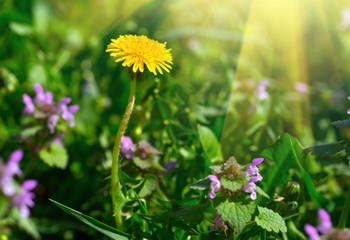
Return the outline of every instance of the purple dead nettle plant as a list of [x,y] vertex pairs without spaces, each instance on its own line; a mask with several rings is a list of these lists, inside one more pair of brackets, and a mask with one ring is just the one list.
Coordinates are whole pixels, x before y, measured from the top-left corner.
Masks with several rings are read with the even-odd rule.
[[326,210],[322,209],[321,208],[318,212],[319,220],[320,220],[319,224],[315,227],[307,223],[304,227],[305,231],[309,238],[307,239],[312,240],[330,239],[341,240],[345,240],[350,239],[350,233],[348,229],[341,230],[334,227],[333,227],[330,216]]
[[[120,152],[125,159],[130,160],[139,168],[143,170],[150,170],[154,162],[158,156],[163,153],[151,145],[151,144],[144,140],[142,140],[136,144],[132,140],[129,136],[123,136],[121,140]],[[164,165],[163,171],[159,172],[159,178],[165,174],[171,174],[173,169],[179,164],[175,161],[171,160]]]
[[256,166],[263,162],[263,158],[258,158],[253,160],[251,164],[249,164],[245,171],[245,166],[240,166],[237,162],[233,156],[227,162],[222,165],[209,167],[215,172],[215,175],[208,175],[207,179],[208,178],[211,182],[210,186],[210,190],[207,196],[212,199],[216,197],[216,192],[220,192],[222,189],[220,180],[224,177],[228,177],[231,179],[237,178],[241,179],[244,183],[242,188],[240,189],[247,193],[251,193],[250,194],[251,201],[256,199],[256,191],[255,193],[256,187],[255,182],[263,180],[263,177],[259,173],[259,168]]
[[54,143],[61,144],[60,139],[64,136],[64,132],[59,132],[55,134],[57,126],[61,120],[66,121],[71,128],[75,126],[74,112],[75,114],[79,109],[79,105],[73,105],[67,106],[71,102],[71,98],[67,97],[63,97],[58,103],[54,103],[53,94],[49,91],[45,93],[43,88],[40,84],[36,83],[34,86],[35,96],[33,99],[27,94],[23,94],[23,101],[25,105],[23,112],[24,114],[33,116],[35,119],[42,120],[46,123],[46,127],[49,131],[49,135],[53,135],[51,140],[49,140],[49,144]]
[[[256,187],[255,183],[262,180],[263,178],[260,174],[260,169],[256,166],[263,162],[263,158],[257,158],[252,161],[252,163],[247,166],[240,166],[234,157],[232,157],[222,165],[214,166],[210,167],[214,174],[208,175],[207,177],[210,181],[210,190],[208,193],[208,198],[213,199],[219,194],[229,197],[236,196],[243,192],[250,194],[250,198],[253,202],[257,198],[256,191]],[[218,231],[220,227],[226,230],[227,226],[222,219],[220,215],[216,212],[213,213],[214,219],[213,226],[209,229],[213,231]],[[233,182],[237,183],[238,188],[232,188],[225,184],[225,182]]]
[[30,212],[29,208],[32,208],[34,205],[34,200],[35,194],[31,192],[37,185],[37,180],[25,180],[19,188],[18,185],[14,178],[16,176],[22,177],[22,172],[20,168],[19,163],[23,157],[23,150],[16,150],[11,154],[7,164],[4,163],[0,157],[0,188],[5,196],[9,197],[10,202],[12,207],[19,209],[21,215],[26,218],[30,216]]

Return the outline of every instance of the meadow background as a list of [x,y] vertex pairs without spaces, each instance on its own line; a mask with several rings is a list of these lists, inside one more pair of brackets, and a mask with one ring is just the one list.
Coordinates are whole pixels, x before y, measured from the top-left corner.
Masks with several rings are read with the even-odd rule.
[[[130,80],[127,70],[113,60],[105,50],[111,39],[126,34],[145,35],[160,42],[166,42],[173,56],[173,68],[170,74],[155,76],[147,71],[144,80],[139,79],[137,84],[136,103],[126,134],[136,141],[146,140],[162,152],[160,163],[164,164],[172,160],[179,162],[171,175],[165,176],[160,187],[170,199],[182,200],[190,193],[186,187],[194,181],[210,174],[208,157],[203,154],[203,145],[198,135],[198,124],[210,128],[220,142],[224,159],[234,156],[241,164],[248,163],[285,133],[295,136],[304,147],[350,138],[350,129],[337,129],[330,123],[348,118],[350,87],[350,5],[347,1],[303,0],[286,1],[236,0],[141,0],[123,1],[119,0],[59,1],[33,0],[0,0],[0,155],[5,161],[14,149],[22,149],[25,154],[20,166],[24,172],[23,179],[36,179],[39,184],[35,191],[35,206],[31,211],[31,221],[43,239],[108,239],[63,212],[47,200],[51,198],[113,226],[109,193],[109,178],[113,140],[126,105],[129,92]],[[22,94],[34,95],[33,85],[39,82],[46,91],[52,91],[55,101],[65,96],[71,97],[74,104],[79,104],[80,108],[75,115],[76,127],[67,129],[63,142],[69,159],[64,168],[51,167],[42,161],[25,139],[29,137],[33,141],[40,141],[40,136],[23,131],[29,126],[23,111]],[[325,206],[331,213],[334,223],[338,222],[349,183],[350,170],[345,153],[324,158],[316,157],[304,163],[318,191],[329,199]],[[14,239],[27,239],[31,226],[13,223],[3,228]],[[299,213],[317,212],[303,188],[304,193],[299,200]],[[297,219],[296,226],[302,231],[304,223],[317,223],[316,214],[307,214]],[[267,80],[266,97],[261,97],[257,88],[263,79]]]

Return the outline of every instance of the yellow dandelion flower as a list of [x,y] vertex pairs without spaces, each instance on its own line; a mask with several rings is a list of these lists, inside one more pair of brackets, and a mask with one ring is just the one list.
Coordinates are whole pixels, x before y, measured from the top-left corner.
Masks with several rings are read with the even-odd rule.
[[129,35],[121,35],[116,39],[112,39],[110,44],[107,47],[106,52],[110,52],[111,57],[117,57],[116,62],[120,62],[124,61],[122,64],[123,66],[132,67],[132,71],[135,73],[138,71],[142,73],[145,71],[144,65],[146,65],[148,70],[154,74],[157,75],[156,69],[161,74],[163,74],[162,68],[163,69],[168,72],[171,67],[169,64],[172,64],[172,57],[170,53],[171,49],[166,49],[166,43],[160,43],[157,41],[150,39],[145,36]]

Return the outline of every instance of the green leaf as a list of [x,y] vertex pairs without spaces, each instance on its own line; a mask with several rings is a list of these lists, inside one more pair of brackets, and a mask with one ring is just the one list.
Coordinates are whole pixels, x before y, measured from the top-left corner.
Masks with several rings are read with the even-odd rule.
[[198,124],[198,128],[199,138],[203,148],[206,155],[212,163],[223,160],[223,154],[222,156],[221,146],[218,141],[214,133],[207,127]]
[[68,155],[66,150],[64,147],[54,143],[52,143],[49,150],[45,149],[41,149],[39,153],[39,157],[48,165],[51,167],[57,167],[63,169],[65,169],[67,165],[68,161]]
[[140,192],[139,193],[139,197],[143,198],[149,195],[155,190],[158,185],[158,180],[156,176],[152,175],[148,175],[145,180],[142,187]]
[[190,205],[178,208],[173,210],[172,212],[172,216],[171,216],[175,221],[180,222],[192,224],[200,224],[202,221],[204,217],[204,210],[208,208],[210,206],[210,202],[207,203],[209,204],[195,205]]
[[[261,174],[264,178],[263,182],[264,186],[264,189],[267,189],[268,196],[274,193],[275,189],[278,184],[283,184],[289,180],[290,178],[288,171],[293,168],[297,168],[298,164],[296,159],[293,153],[292,146],[295,148],[297,154],[303,150],[296,139],[285,133],[274,145],[266,149],[262,152],[262,156],[273,161],[274,165],[268,167],[263,170]],[[291,142],[293,143],[291,147]]]
[[306,148],[301,152],[304,153],[310,153],[310,151],[312,155],[328,156],[333,155],[343,150],[344,150],[344,146],[341,144],[345,142],[344,141],[340,141],[340,142],[326,144],[315,146],[310,147]]
[[30,25],[14,22],[10,22],[9,25],[10,29],[15,33],[22,36],[30,35],[34,32]]
[[121,182],[122,185],[128,185],[132,186],[132,188],[138,187],[141,183],[143,179],[137,179],[129,177],[122,169],[119,169],[119,178]]
[[268,167],[263,170],[261,174],[265,178],[262,182],[264,185],[264,189],[267,189],[267,194],[271,196],[274,192],[278,184],[283,184],[290,180],[290,174],[287,172],[291,169],[299,170],[303,177],[305,185],[311,197],[315,203],[319,207],[323,206],[327,203],[327,199],[317,192],[314,186],[310,180],[310,176],[306,173],[301,164],[299,160],[301,153],[303,149],[299,142],[293,137],[288,134],[284,134],[274,145],[268,148],[263,151],[262,156],[273,161],[274,165]]
[[138,167],[142,169],[146,169],[151,167],[153,162],[152,158],[149,158],[143,159],[137,156],[136,155],[133,159],[134,164]]
[[231,179],[230,177],[226,176],[225,176],[221,178],[221,181],[222,187],[233,192],[234,192],[241,189],[243,185],[243,179],[238,177]]
[[251,221],[251,217],[254,212],[255,208],[255,203],[253,202],[245,203],[247,204],[242,203],[230,202],[227,201],[220,204],[215,208],[218,214],[222,217],[223,221],[228,223],[230,227],[231,227],[237,232],[241,232],[245,226],[247,222]]
[[114,215],[120,212],[120,211],[128,201],[128,200],[125,196],[122,189],[122,186],[119,180],[118,179],[118,184],[117,191],[115,193],[116,205],[115,211],[113,215]]
[[203,190],[207,189],[209,188],[211,183],[210,179],[206,178],[205,179],[201,179],[198,181],[194,183],[189,186],[190,189]]
[[269,195],[258,186],[256,186],[256,191],[258,194],[263,196],[269,199],[270,199]]
[[70,215],[76,218],[84,223],[90,227],[115,240],[125,240],[130,239],[130,238],[134,239],[136,238],[128,234],[118,230],[99,221],[89,216],[83,214],[77,211],[62,204],[51,199],[49,199],[50,201]]
[[341,121],[332,122],[332,125],[339,128],[343,128],[350,127],[350,117],[349,119]]
[[10,216],[17,224],[20,229],[22,229],[35,239],[40,239],[40,235],[36,226],[32,221],[30,218],[25,218],[21,215],[19,210],[17,208],[13,208],[11,211]]
[[256,220],[257,225],[270,232],[273,231],[277,233],[281,231],[282,232],[287,232],[287,228],[283,219],[279,214],[267,208],[261,207],[258,206],[259,215],[255,217],[255,222]]
[[27,128],[21,131],[20,135],[21,139],[25,139],[32,136],[36,135],[43,127],[41,126],[36,126],[28,128]]

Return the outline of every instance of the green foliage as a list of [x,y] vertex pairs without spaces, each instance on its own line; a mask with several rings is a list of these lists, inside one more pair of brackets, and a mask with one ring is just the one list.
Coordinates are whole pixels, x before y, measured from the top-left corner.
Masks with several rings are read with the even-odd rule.
[[152,175],[148,175],[145,179],[143,184],[139,193],[139,196],[143,198],[149,195],[155,190],[158,185],[158,180],[156,176]]
[[235,178],[231,179],[230,177],[226,176],[224,176],[221,180],[222,187],[233,192],[237,191],[243,187],[244,182],[242,178]]
[[340,141],[340,142],[325,144],[314,146],[306,148],[301,152],[304,153],[310,153],[311,151],[312,155],[328,156],[333,155],[345,149],[344,145],[345,141]]
[[122,240],[133,239],[135,238],[128,234],[111,227],[93,218],[83,214],[75,210],[55,201],[50,199],[53,203],[67,213],[81,221],[85,224],[96,230],[109,237],[116,240]]
[[232,202],[226,201],[222,203],[215,207],[215,209],[219,215],[221,215],[222,219],[229,224],[229,226],[233,228],[235,232],[241,232],[246,225],[251,219],[256,207],[255,203],[254,202],[244,203]]
[[221,146],[218,141],[214,133],[207,127],[200,125],[198,125],[198,130],[199,138],[203,147],[203,149],[205,153],[208,158],[212,163],[220,161],[223,161],[223,158],[221,150]]
[[255,221],[257,225],[270,232],[273,231],[277,233],[281,231],[282,232],[287,232],[287,228],[283,219],[279,214],[270,209],[258,206],[259,215],[255,217]]
[[48,165],[51,167],[57,167],[63,169],[65,169],[67,165],[68,161],[68,154],[65,148],[64,147],[54,143],[52,145],[51,143],[49,150],[43,149],[40,150],[39,155],[42,160]]
[[345,128],[350,127],[350,118],[346,120],[333,122],[332,125],[338,128]]
[[201,179],[194,183],[189,186],[190,189],[203,190],[204,190],[209,188],[211,183],[210,179],[206,178],[205,179]]

